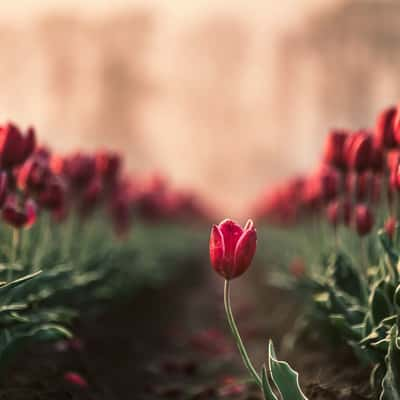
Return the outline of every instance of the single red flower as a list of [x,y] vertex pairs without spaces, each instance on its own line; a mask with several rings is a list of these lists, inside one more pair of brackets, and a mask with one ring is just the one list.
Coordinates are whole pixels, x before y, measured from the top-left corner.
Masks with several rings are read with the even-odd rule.
[[37,214],[37,210],[36,203],[30,199],[22,201],[19,201],[15,195],[9,195],[6,199],[3,209],[2,215],[4,220],[9,224],[16,228],[29,228],[35,223]]
[[253,221],[249,219],[244,228],[233,221],[228,219],[212,227],[209,246],[211,263],[214,270],[226,279],[232,279],[237,277],[244,273],[249,267],[254,256],[256,249],[257,236]]
[[0,167],[6,169],[10,169],[23,163],[24,163],[33,152],[36,144],[35,132],[33,128],[29,127],[25,136],[21,132],[17,126],[11,123],[8,123],[0,127]]
[[373,152],[373,146],[372,137],[368,132],[364,130],[360,130],[352,134],[347,138],[345,143],[344,150],[346,161],[348,168],[359,173],[362,172],[371,167],[371,163]]
[[390,239],[393,239],[395,230],[397,225],[397,221],[395,217],[390,216],[386,221],[384,225],[384,229]]
[[366,235],[370,233],[374,224],[374,217],[372,213],[368,207],[364,204],[360,204],[355,207],[354,212],[354,222],[357,233],[361,236]]
[[330,131],[326,139],[325,144],[323,155],[323,161],[326,163],[339,169],[346,169],[346,161],[344,155],[344,148],[345,142],[348,136],[348,131],[341,129],[337,129]]
[[79,374],[75,372],[66,372],[64,375],[64,380],[69,383],[82,388],[87,388],[88,386],[86,379],[85,379]]
[[393,148],[396,144],[394,130],[394,121],[396,113],[396,107],[392,106],[384,110],[378,115],[375,126],[374,137],[374,142],[382,149],[386,149]]

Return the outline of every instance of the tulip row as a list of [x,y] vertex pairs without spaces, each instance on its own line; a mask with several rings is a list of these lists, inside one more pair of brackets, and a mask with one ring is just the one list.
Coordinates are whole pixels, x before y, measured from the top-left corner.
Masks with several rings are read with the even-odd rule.
[[[154,176],[149,179],[132,178],[123,173],[121,156],[111,151],[101,151],[91,154],[81,152],[63,156],[56,155],[47,148],[36,144],[35,129],[29,128],[24,133],[14,124],[8,123],[0,126],[0,214],[4,224],[0,232],[0,361],[0,374],[7,366],[11,356],[26,344],[36,340],[54,340],[72,336],[68,328],[80,310],[95,307],[109,302],[117,296],[132,295],[133,289],[159,283],[171,278],[181,264],[201,257],[196,231],[189,227],[181,228],[175,222],[204,218],[205,214],[197,199],[190,193],[173,190],[163,178]],[[131,230],[133,221],[135,229]]]
[[400,335],[398,321],[400,314],[400,232],[398,223],[400,179],[400,107],[389,107],[378,115],[374,129],[352,132],[345,130],[332,130],[327,136],[320,163],[315,172],[306,177],[297,177],[271,191],[258,202],[256,210],[259,219],[280,225],[279,248],[287,250],[275,255],[275,260],[286,256],[287,269],[291,274],[290,280],[280,272],[272,274],[275,282],[287,286],[288,282],[295,283],[298,289],[306,290],[313,304],[310,316],[314,321],[318,320],[335,339],[348,344],[360,360],[372,369],[371,381],[375,392],[383,399],[394,399],[400,397],[400,378],[397,372],[400,367]]

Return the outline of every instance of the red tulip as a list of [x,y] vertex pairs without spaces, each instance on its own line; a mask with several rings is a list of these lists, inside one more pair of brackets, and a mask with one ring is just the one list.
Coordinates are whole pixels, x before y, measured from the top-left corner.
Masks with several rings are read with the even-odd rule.
[[382,149],[386,149],[393,148],[396,144],[394,132],[394,120],[396,113],[396,107],[389,107],[381,112],[378,116],[376,122],[374,136],[374,140],[378,147]]
[[6,169],[10,169],[21,164],[27,160],[34,150],[36,142],[34,129],[29,127],[24,138],[19,128],[15,125],[11,123],[8,123],[0,127],[0,167]]
[[395,230],[397,225],[397,221],[395,217],[389,217],[386,221],[384,225],[384,229],[386,233],[389,237],[391,239],[393,239]]
[[29,199],[22,202],[19,202],[15,195],[9,195],[6,199],[3,209],[2,215],[4,220],[9,224],[16,228],[21,228],[23,227],[28,228],[32,226],[36,220],[37,213],[37,209],[36,205],[34,201]]
[[257,238],[256,231],[254,227],[253,221],[249,220],[243,228],[232,220],[225,220],[218,225],[213,225],[210,238],[210,257],[212,266],[214,270],[226,279],[232,279],[237,277],[244,273],[249,267],[256,251],[256,244]]
[[346,200],[336,200],[330,203],[327,208],[326,213],[328,221],[335,227],[340,223],[344,223],[346,226],[350,225],[351,220],[352,206],[350,200],[344,199]]
[[96,169],[99,175],[104,179],[107,184],[115,183],[116,179],[121,168],[121,158],[119,154],[113,152],[107,151],[101,151],[96,154],[95,159],[96,165]]
[[42,190],[38,193],[37,200],[40,207],[54,211],[59,210],[64,208],[65,198],[65,189],[63,183],[60,178],[61,177],[53,176],[47,180]]
[[44,189],[48,179],[50,178],[52,174],[50,169],[46,160],[40,157],[34,156],[29,160],[22,165],[17,174],[17,184],[20,189],[30,194],[36,194]]
[[88,387],[88,383],[87,382],[80,374],[73,372],[66,372],[64,375],[64,377],[65,381],[76,386],[78,386],[82,388],[86,388]]
[[58,168],[62,168],[63,172],[72,186],[76,190],[81,190],[85,188],[90,182],[94,178],[96,171],[95,162],[94,158],[88,155],[78,152],[69,157],[65,158],[62,162],[54,160],[52,164],[54,169]]
[[371,167],[371,162],[373,151],[372,137],[366,130],[361,130],[350,135],[346,140],[344,150],[347,165],[349,169],[358,172],[362,172]]
[[8,187],[8,178],[7,173],[3,172],[1,172],[0,175],[0,207],[2,207],[5,201],[7,195]]
[[344,154],[344,148],[345,142],[348,136],[348,132],[345,130],[332,130],[328,135],[326,139],[323,158],[324,162],[337,168],[342,169],[346,169],[346,164]]
[[348,193],[355,196],[356,201],[365,201],[371,192],[373,183],[373,175],[367,171],[360,174],[348,174],[346,178],[346,186]]
[[396,112],[393,119],[393,130],[395,139],[397,143],[400,143],[400,105],[396,107]]
[[369,208],[365,205],[361,204],[356,206],[354,210],[354,221],[357,232],[361,237],[370,233],[374,224],[374,218],[372,213]]

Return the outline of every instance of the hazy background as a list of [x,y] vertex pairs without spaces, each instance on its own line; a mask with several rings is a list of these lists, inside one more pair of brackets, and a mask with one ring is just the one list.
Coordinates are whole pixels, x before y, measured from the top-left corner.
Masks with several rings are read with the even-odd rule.
[[0,118],[36,126],[41,139],[60,151],[82,148],[93,149],[104,145],[124,152],[130,170],[139,172],[162,171],[177,185],[192,187],[215,201],[225,215],[238,215],[264,187],[295,172],[309,169],[318,157],[325,132],[332,126],[366,127],[373,124],[375,115],[379,109],[400,99],[400,1],[396,0],[158,0],[19,0],[14,2],[2,1],[0,7]]

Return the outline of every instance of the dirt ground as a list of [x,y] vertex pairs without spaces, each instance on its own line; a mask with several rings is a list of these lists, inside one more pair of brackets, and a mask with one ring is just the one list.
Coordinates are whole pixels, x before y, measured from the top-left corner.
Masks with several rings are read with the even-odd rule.
[[[74,326],[78,338],[71,342],[34,346],[19,356],[2,380],[0,391],[0,399],[43,400],[105,399],[109,400],[198,399],[231,398],[248,400],[261,399],[258,389],[246,383],[247,376],[228,330],[224,314],[222,297],[223,281],[209,272],[207,266],[201,273],[192,274],[191,282],[185,280],[158,290],[145,290],[124,304],[115,304],[103,313],[84,317]],[[289,352],[282,345],[285,333],[289,332],[299,314],[298,301],[280,290],[266,287],[252,270],[242,278],[232,282],[232,302],[238,325],[255,365],[260,366],[265,359],[266,341],[270,336],[276,345],[279,357],[289,361],[300,373],[301,385],[309,399],[337,400],[359,400],[368,398],[368,371],[362,371],[346,348],[333,349],[316,341],[308,340]],[[84,380],[71,379],[71,373],[77,374]]]

